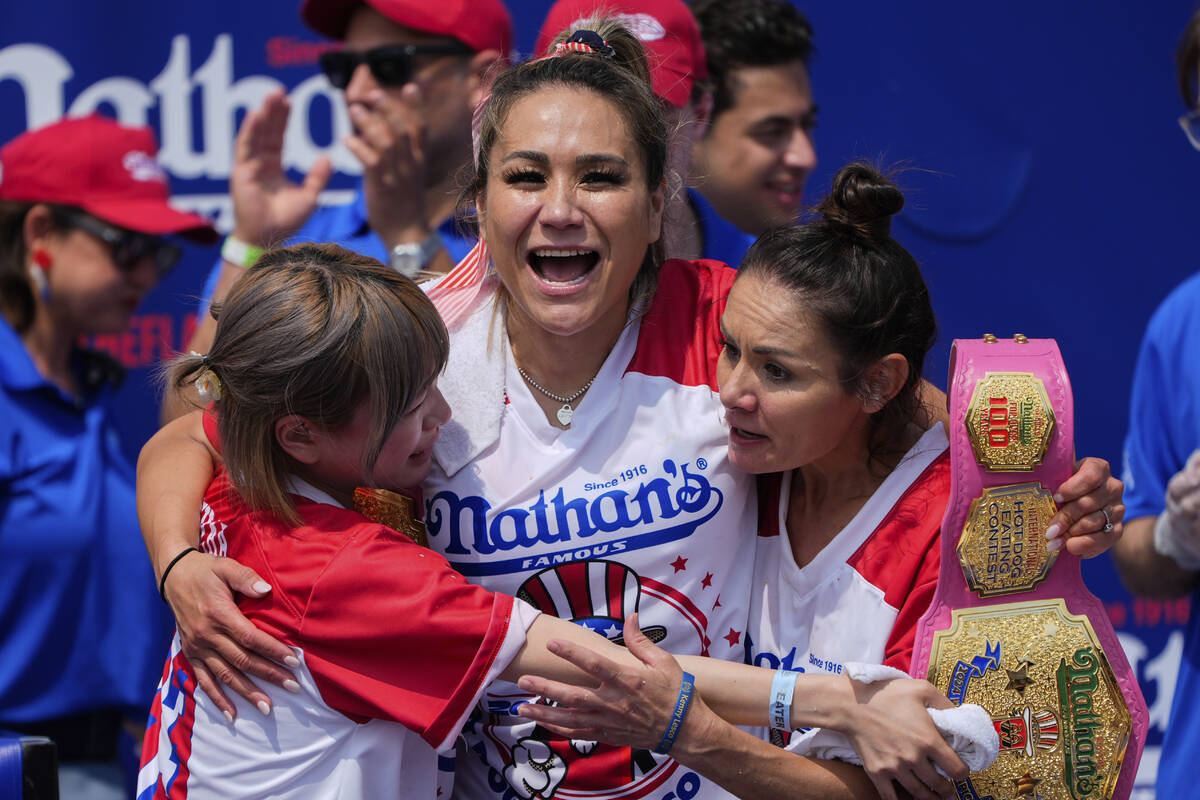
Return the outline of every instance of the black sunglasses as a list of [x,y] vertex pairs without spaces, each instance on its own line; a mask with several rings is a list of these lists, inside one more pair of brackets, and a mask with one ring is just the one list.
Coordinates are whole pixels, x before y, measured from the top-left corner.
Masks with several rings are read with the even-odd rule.
[[56,209],[56,214],[61,224],[84,231],[98,238],[110,247],[114,263],[123,271],[133,271],[147,256],[153,260],[158,277],[163,277],[174,268],[182,254],[180,246],[159,236],[131,231],[107,223],[85,212],[74,209]]
[[465,44],[455,41],[448,41],[423,44],[387,45],[360,52],[338,50],[323,52],[319,58],[321,68],[332,86],[345,90],[359,65],[366,63],[375,79],[381,86],[398,87],[411,81],[414,71],[414,60],[417,56],[431,54],[470,54],[475,52]]

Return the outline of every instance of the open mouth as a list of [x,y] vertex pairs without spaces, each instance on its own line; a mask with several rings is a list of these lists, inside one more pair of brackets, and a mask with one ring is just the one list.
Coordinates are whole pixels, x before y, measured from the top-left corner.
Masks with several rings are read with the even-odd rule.
[[528,261],[533,270],[541,280],[548,284],[558,286],[570,286],[580,284],[598,263],[599,255],[596,251],[588,249],[563,249],[541,248],[529,252]]

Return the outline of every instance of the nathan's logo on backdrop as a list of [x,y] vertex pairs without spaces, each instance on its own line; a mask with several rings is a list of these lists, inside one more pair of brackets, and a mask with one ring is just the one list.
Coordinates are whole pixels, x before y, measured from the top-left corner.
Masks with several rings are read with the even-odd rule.
[[[156,124],[160,146],[158,163],[176,179],[219,181],[210,194],[180,194],[173,199],[181,207],[212,215],[228,213],[227,182],[232,166],[234,141],[239,114],[258,107],[266,94],[285,85],[269,75],[235,76],[233,37],[227,33],[216,36],[208,56],[193,70],[192,39],[183,33],[172,38],[165,64],[156,74],[151,63],[143,76],[110,76],[99,79],[69,98],[65,87],[77,75],[68,58],[54,48],[42,44],[22,43],[0,48],[0,81],[13,81],[22,88],[26,129],[36,129],[66,116],[83,116],[98,109],[128,125]],[[340,92],[332,88],[322,74],[315,73],[289,90],[292,110],[285,136],[284,167],[305,171],[319,155],[329,155],[336,171],[356,175],[361,173],[361,165],[340,142],[352,130]],[[314,141],[312,121],[319,117],[328,121],[320,126],[329,130],[328,142]]]
[[[613,489],[592,497],[568,497],[564,488],[540,491],[536,502],[525,508],[508,508],[492,516],[492,506],[483,496],[460,496],[450,490],[437,493],[427,503],[426,521],[430,540],[440,542],[440,549],[460,572],[467,575],[502,574],[598,558],[649,547],[684,538],[719,511],[724,495],[700,473],[709,466],[704,460],[680,464],[668,459],[662,463],[661,475],[625,489]],[[512,557],[473,561],[457,560],[456,555],[502,556],[510,553]],[[535,546],[542,550],[536,556],[521,552]],[[563,545],[550,552],[546,545]],[[636,530],[636,534],[625,536],[619,534]]]

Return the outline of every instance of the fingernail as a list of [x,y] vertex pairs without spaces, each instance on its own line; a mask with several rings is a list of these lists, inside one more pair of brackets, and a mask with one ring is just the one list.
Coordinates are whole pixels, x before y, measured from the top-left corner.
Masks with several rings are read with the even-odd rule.
[[294,693],[298,693],[300,690],[300,685],[296,681],[292,680],[285,680],[282,685],[284,689],[290,692]]
[[288,655],[290,656],[285,657],[284,660],[285,665],[292,667],[299,667],[300,663],[299,659],[294,656]]
[[1045,536],[1047,540],[1053,540],[1060,536],[1062,532],[1062,526],[1057,523],[1054,523],[1047,528],[1045,532]]
[[1054,501],[1057,505],[1061,505],[1064,501],[1063,494],[1057,493],[1052,496]]
[[227,710],[222,712],[228,723],[233,724],[234,722],[234,718],[232,714]]
[[271,591],[272,589],[271,585],[262,580],[258,580],[252,585],[252,589],[259,593],[266,593]]
[[256,705],[259,711],[265,716],[269,716],[271,709],[270,705],[264,701],[259,701]]
[[1048,542],[1046,546],[1047,551],[1052,552],[1059,550],[1062,547],[1063,543],[1062,539],[1056,538]]

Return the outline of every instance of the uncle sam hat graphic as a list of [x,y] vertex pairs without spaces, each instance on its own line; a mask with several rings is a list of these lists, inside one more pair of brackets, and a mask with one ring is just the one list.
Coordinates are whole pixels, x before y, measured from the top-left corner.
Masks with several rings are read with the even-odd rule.
[[[543,570],[526,580],[515,595],[541,611],[579,624],[624,647],[622,627],[626,616],[638,610],[641,592],[638,575],[625,565],[613,561],[595,560],[560,565]],[[642,633],[653,642],[658,643],[666,637],[666,627],[657,625],[642,628]]]

